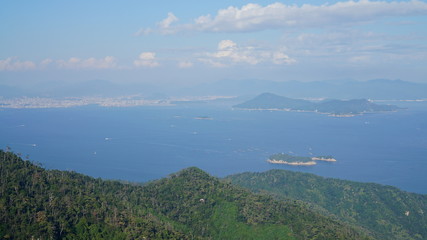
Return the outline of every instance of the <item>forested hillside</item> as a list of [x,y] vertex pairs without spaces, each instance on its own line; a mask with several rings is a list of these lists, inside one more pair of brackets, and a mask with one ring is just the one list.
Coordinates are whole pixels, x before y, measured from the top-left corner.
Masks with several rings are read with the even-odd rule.
[[370,183],[362,183],[321,177],[311,174],[281,170],[271,170],[263,173],[248,173],[238,174],[227,177],[232,183],[248,188],[255,192],[260,192],[269,194],[276,197],[276,199],[286,199],[290,198],[299,200],[310,203],[321,212],[328,212],[349,223],[359,225],[371,231],[377,239],[427,239],[427,195],[415,194],[402,191],[394,187]]
[[46,170],[9,152],[0,151],[0,237],[7,239],[29,239],[33,238],[48,239],[369,239],[362,230],[321,215],[313,211],[299,201],[278,201],[266,195],[258,195],[215,178],[196,168],[186,169],[167,178],[144,185],[129,184],[92,178],[75,172],[52,170]]

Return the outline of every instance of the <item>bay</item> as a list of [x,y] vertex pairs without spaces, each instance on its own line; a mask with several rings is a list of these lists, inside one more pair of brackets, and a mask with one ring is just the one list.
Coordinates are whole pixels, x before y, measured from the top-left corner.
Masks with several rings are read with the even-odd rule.
[[[132,107],[112,108],[93,106],[66,108],[26,109],[0,109],[0,148],[10,146],[13,151],[21,153],[24,159],[28,157],[32,161],[39,162],[48,169],[70,170],[96,177],[141,182],[157,179],[191,166],[196,166],[218,177],[248,171],[264,171],[277,168],[313,173],[322,176],[392,185],[411,192],[427,194],[427,103],[405,103],[406,110],[396,112],[369,114],[347,118],[330,117],[322,114],[278,111],[254,111],[234,110],[229,106],[201,104],[164,107]],[[333,155],[338,161],[333,163],[321,162],[313,166],[287,166],[270,164],[265,161],[269,155],[281,152],[304,156]]]

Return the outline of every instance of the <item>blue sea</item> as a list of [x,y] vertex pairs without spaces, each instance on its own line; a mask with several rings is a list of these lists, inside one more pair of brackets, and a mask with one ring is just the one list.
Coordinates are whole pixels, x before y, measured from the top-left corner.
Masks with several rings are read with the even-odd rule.
[[[165,177],[184,168],[196,166],[218,177],[249,171],[264,171],[277,168],[313,173],[321,176],[391,185],[410,192],[427,194],[427,103],[423,102],[404,103],[408,109],[396,112],[369,114],[347,118],[330,117],[320,114],[277,111],[255,111],[233,110],[230,106],[205,104],[183,105],[167,107],[131,107],[113,108],[94,106],[48,109],[0,109],[0,148],[11,147],[14,152],[22,153],[22,157],[41,164],[48,169],[70,170],[96,177],[143,182]],[[313,166],[286,166],[269,164],[265,161],[271,154],[283,152],[302,156],[333,155],[338,161],[333,163],[321,162]],[[207,119],[200,119],[201,115]]]

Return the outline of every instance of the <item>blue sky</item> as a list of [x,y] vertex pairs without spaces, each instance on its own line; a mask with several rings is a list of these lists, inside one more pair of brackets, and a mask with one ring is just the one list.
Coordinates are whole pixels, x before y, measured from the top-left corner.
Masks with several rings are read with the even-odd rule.
[[279,81],[297,80],[302,81],[335,80],[345,79],[366,80],[378,78],[397,79],[427,83],[427,1],[421,1],[203,1],[55,1],[0,1],[0,84],[21,84],[31,81],[81,81],[101,79],[117,82],[143,82],[157,84],[195,84],[226,79],[261,79]]

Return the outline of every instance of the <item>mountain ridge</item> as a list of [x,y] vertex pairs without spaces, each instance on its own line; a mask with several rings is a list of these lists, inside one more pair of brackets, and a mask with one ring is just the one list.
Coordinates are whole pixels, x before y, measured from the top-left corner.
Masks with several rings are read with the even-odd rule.
[[371,183],[362,183],[345,180],[326,178],[307,173],[295,172],[286,170],[274,169],[266,172],[256,173],[244,173],[232,175],[225,177],[232,183],[244,187],[253,191],[253,192],[269,194],[277,199],[290,198],[310,203],[317,209],[325,210],[331,214],[336,216],[341,220],[364,227],[372,232],[377,239],[400,239],[404,240],[415,239],[427,239],[427,195],[404,192],[394,187]]
[[278,201],[267,195],[254,194],[249,191],[218,179],[194,167],[182,170],[165,178],[145,184],[141,186],[94,178],[73,172],[54,170],[46,170],[28,161],[23,160],[15,154],[0,150],[0,237],[12,239],[48,238],[59,239],[282,239],[371,239],[365,230],[322,215],[309,209],[304,204],[297,201]]

